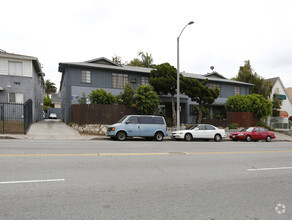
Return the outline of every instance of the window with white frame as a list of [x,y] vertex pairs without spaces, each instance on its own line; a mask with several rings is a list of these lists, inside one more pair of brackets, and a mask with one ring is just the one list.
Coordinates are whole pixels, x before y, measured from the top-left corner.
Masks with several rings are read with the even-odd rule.
[[149,77],[142,76],[141,83],[143,85],[149,84]]
[[128,81],[128,75],[126,74],[122,74],[112,73],[112,86],[113,88],[124,89],[125,85]]
[[8,102],[11,103],[24,103],[24,98],[23,93],[9,93],[8,96]]
[[8,73],[9,75],[22,76],[23,74],[23,64],[22,62],[12,61],[8,61]]
[[234,93],[235,95],[239,94],[240,96],[240,87],[236,86],[234,88]]
[[89,71],[83,71],[85,70],[81,71],[81,83],[91,83],[91,72]]

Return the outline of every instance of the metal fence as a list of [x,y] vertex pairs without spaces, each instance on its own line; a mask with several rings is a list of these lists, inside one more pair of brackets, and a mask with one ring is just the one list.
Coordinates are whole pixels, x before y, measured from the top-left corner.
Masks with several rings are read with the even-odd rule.
[[33,101],[29,100],[24,104],[14,103],[0,103],[0,133],[24,133],[24,135],[32,122],[32,102]]

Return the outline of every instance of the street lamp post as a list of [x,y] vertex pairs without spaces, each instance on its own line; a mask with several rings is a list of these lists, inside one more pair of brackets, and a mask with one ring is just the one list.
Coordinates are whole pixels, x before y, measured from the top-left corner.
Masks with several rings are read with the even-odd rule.
[[177,130],[180,130],[180,79],[179,74],[180,76],[179,65],[179,39],[185,28],[189,25],[193,24],[195,22],[191,21],[182,29],[182,30],[180,34],[177,38]]

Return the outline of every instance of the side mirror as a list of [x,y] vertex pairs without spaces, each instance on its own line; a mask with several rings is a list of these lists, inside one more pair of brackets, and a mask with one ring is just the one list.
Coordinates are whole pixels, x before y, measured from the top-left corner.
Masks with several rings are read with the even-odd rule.
[[130,124],[130,121],[127,121],[124,123],[129,124]]

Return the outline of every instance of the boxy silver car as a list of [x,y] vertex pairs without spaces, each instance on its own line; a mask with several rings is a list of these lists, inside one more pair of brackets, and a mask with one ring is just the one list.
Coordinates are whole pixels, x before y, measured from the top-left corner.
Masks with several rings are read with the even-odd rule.
[[167,136],[167,128],[165,120],[162,116],[140,115],[127,115],[122,118],[115,124],[109,126],[107,132],[107,136],[111,137],[112,139],[116,139],[122,141],[126,139],[128,137],[138,137],[153,138],[158,141],[162,141],[165,136]]

